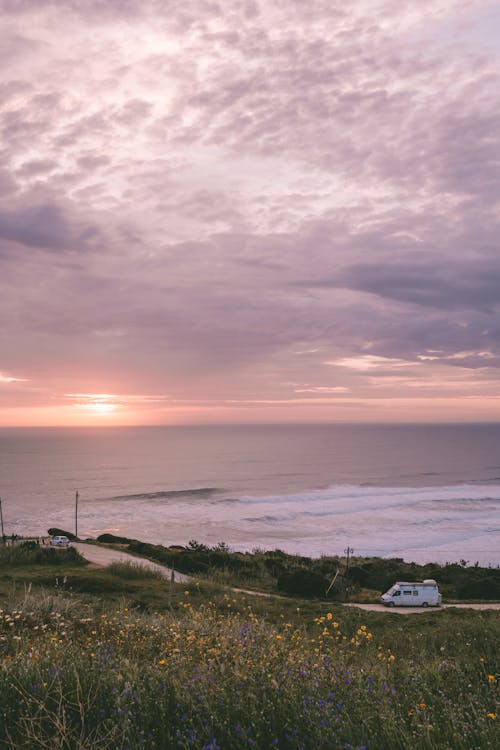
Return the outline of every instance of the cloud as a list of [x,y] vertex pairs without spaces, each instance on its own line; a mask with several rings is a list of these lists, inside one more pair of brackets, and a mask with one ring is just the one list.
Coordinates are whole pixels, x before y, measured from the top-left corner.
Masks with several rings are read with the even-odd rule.
[[29,382],[24,378],[20,378],[8,375],[2,372],[0,372],[0,384],[6,384],[20,382]]
[[0,237],[11,242],[33,248],[41,248],[52,251],[70,250],[77,249],[90,240],[97,232],[96,228],[90,225],[84,226],[73,225],[69,223],[64,213],[58,205],[49,203],[38,205],[28,205],[17,209],[0,211]]
[[491,391],[500,353],[498,231],[499,61],[493,44],[482,44],[486,22],[496,24],[486,1],[439,0],[332,3],[327,0],[217,3],[190,0],[178,5],[158,1],[86,2],[0,0],[5,55],[0,84],[0,316],[0,344],[5,372],[22,372],[52,393],[170,394],[183,399],[222,398],[260,402],[329,395],[364,399],[397,381],[403,391],[433,388],[438,381],[461,383],[466,394],[469,371]]
[[[397,260],[390,264],[361,263],[352,266],[339,273],[337,279],[331,282],[331,286],[342,286],[359,291],[368,292],[387,299],[397,300],[405,304],[416,304],[423,307],[445,310],[462,310],[473,309],[486,313],[494,311],[496,305],[500,303],[500,266],[497,262],[485,259],[472,259],[468,262],[460,261],[446,264],[441,260],[429,258],[420,262],[411,261],[405,262]],[[330,282],[317,282],[329,286]]]

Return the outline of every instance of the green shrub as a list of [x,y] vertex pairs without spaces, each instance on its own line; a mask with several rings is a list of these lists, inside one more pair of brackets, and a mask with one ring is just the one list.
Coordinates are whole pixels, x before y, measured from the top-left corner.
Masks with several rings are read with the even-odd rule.
[[465,599],[474,599],[493,600],[500,599],[500,581],[490,576],[485,576],[475,580],[471,580],[466,582],[460,587],[459,592],[460,598]]
[[177,555],[175,559],[175,568],[181,572],[189,574],[192,573],[206,573],[210,568],[207,557],[205,553],[201,553],[185,551]]
[[329,584],[328,580],[319,574],[305,569],[298,569],[284,573],[278,578],[277,585],[278,589],[290,596],[313,597],[324,597]]
[[76,535],[71,532],[64,530],[56,528],[50,528],[47,533],[51,536],[66,536],[71,541],[75,541],[76,539]]
[[97,539],[98,542],[110,544],[129,544],[136,541],[126,537],[118,536],[109,533],[105,533],[98,536]]

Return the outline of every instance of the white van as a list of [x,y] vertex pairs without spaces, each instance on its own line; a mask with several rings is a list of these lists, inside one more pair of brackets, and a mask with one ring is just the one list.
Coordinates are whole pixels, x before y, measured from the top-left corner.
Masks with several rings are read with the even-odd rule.
[[381,597],[381,603],[386,606],[390,607],[401,606],[420,606],[424,607],[441,605],[442,598],[439,592],[437,582],[433,579],[427,579],[422,582],[397,582],[385,593]]

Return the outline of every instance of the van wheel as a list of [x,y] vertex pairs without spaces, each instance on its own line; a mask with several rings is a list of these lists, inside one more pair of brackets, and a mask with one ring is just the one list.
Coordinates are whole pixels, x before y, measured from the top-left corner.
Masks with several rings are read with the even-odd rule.
[[387,606],[391,608],[394,608],[395,607],[395,603],[393,602],[389,602]]
[[422,605],[422,607],[427,608],[429,606],[428,603],[429,602],[423,602]]

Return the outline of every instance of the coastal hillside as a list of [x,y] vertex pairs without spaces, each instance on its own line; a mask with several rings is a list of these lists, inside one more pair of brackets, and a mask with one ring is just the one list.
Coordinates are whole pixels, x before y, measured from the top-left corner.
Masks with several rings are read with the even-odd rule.
[[402,618],[398,614],[365,612],[317,598],[257,597],[235,592],[204,579],[170,589],[164,577],[137,564],[90,568],[75,551],[21,548],[1,550],[0,573],[0,748],[124,748],[230,750],[238,748],[280,748],[284,750],[346,748],[360,750],[425,749],[481,750],[497,748],[498,666],[494,661],[500,632],[498,612],[463,610],[434,611]]

